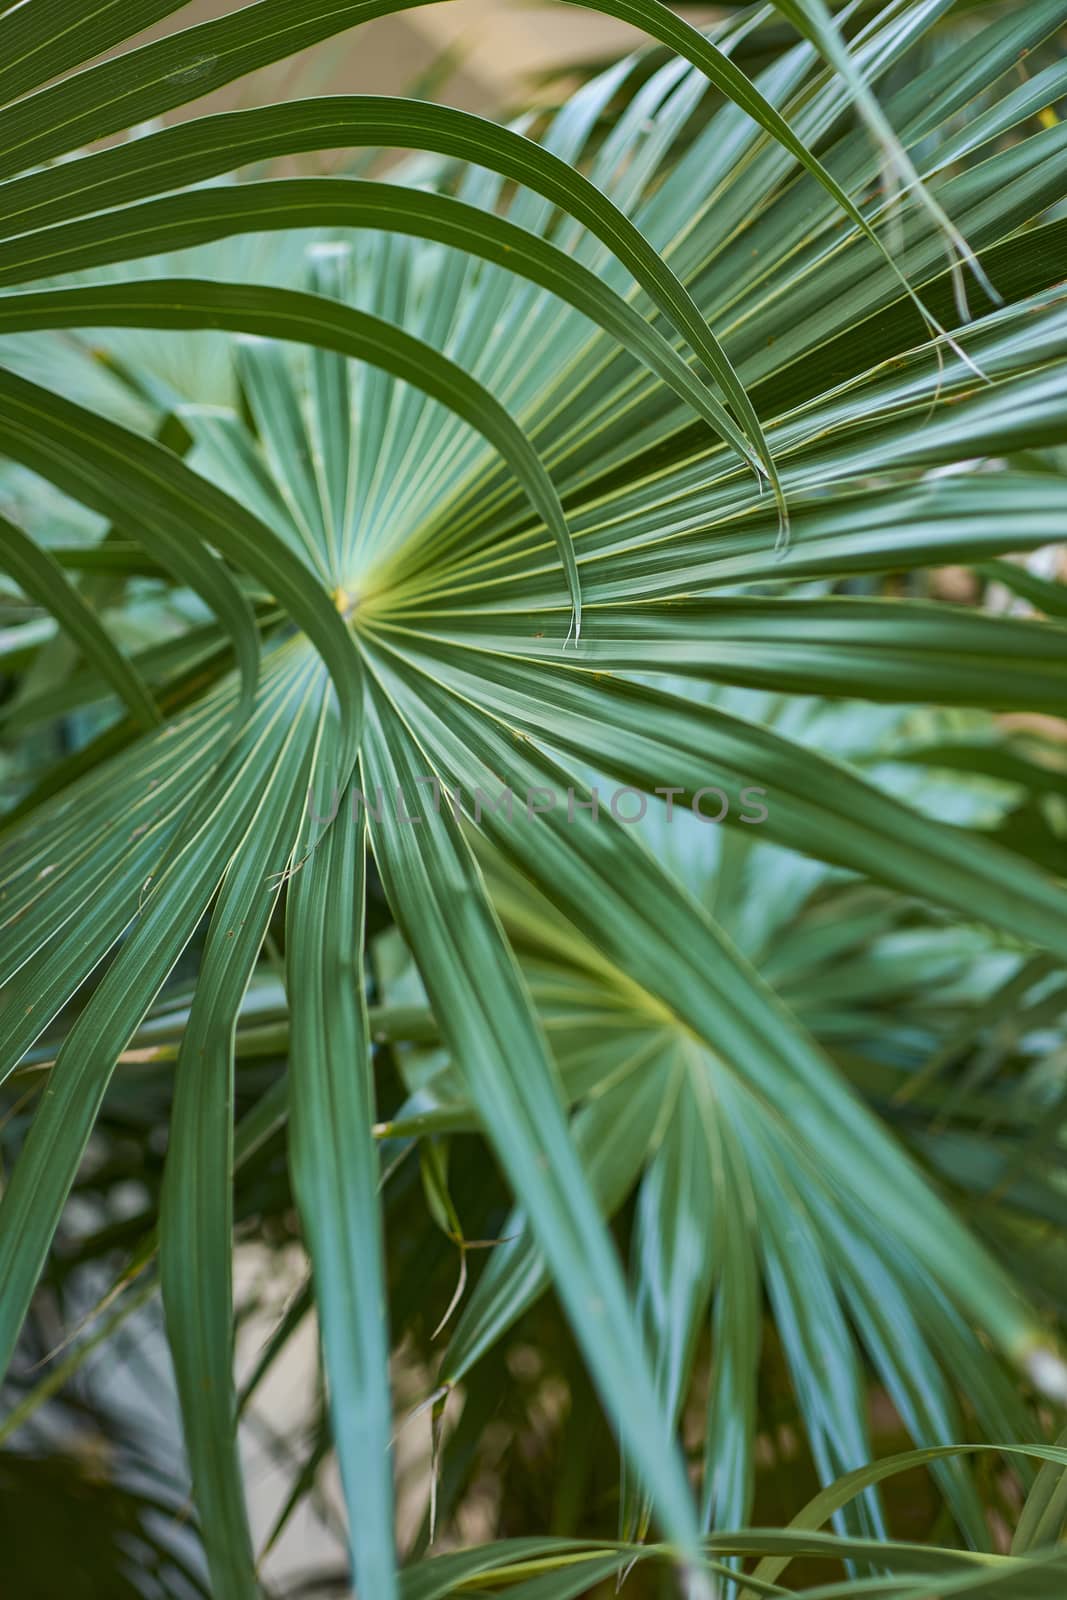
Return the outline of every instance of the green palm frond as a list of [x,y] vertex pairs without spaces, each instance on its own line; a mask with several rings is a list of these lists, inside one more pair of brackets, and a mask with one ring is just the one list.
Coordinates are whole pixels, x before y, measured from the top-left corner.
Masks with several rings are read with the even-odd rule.
[[[1062,1463],[1007,1368],[1059,1403],[1067,1387],[1041,1255],[1007,1246],[1063,1196],[1038,1170],[984,1211],[965,1200],[1016,1177],[1051,1101],[1019,1033],[993,1064],[946,1086],[945,1069],[999,1024],[977,1006],[994,978],[1016,1019],[1028,962],[1067,960],[1061,860],[1030,817],[1040,777],[1013,769],[1017,804],[980,802],[982,763],[1021,761],[988,713],[1062,710],[1066,634],[1057,586],[1027,573],[1013,585],[1047,620],[996,615],[922,597],[920,574],[947,562],[1013,576],[1004,559],[1063,538],[1067,488],[1055,450],[1067,441],[1063,259],[1067,134],[1045,110],[1067,91],[1061,64],[1020,86],[1015,68],[1067,24],[1065,0],[1037,0],[926,56],[923,39],[954,7],[932,0],[861,10],[843,39],[822,3],[779,7],[803,33],[751,79],[731,53],[762,13],[701,33],[652,0],[596,0],[673,52],[618,63],[529,131],[416,100],[350,95],[210,116],[76,152],[405,1],[263,0],[92,67],[74,68],[179,8],[167,0],[99,6],[72,25],[49,0],[0,8],[0,490],[5,572],[71,636],[62,649],[34,614],[5,629],[3,661],[22,684],[2,725],[33,743],[4,836],[2,1073],[32,1096],[0,1204],[0,1346],[9,1361],[97,1125],[137,1055],[174,1072],[166,1171],[138,1225],[140,1259],[159,1251],[163,1300],[207,1565],[219,1596],[260,1593],[236,1444],[232,1238],[248,1166],[286,1136],[290,1171],[271,1173],[272,1205],[300,1216],[328,1394],[304,1471],[312,1479],[333,1432],[359,1595],[429,1597],[473,1581],[532,1597],[581,1594],[637,1557],[670,1557],[697,1596],[762,1556],[748,1592],[773,1593],[786,1557],[824,1553],[846,1563],[860,1593],[1058,1593],[1059,1556],[995,1557],[974,1475],[952,1452],[978,1439],[1041,1461],[1024,1550],[1054,1538]],[[476,1386],[479,1365],[551,1283],[624,1459],[619,1545],[482,1548],[397,1569],[388,1356],[400,1332],[389,1207],[414,1205],[452,1234],[461,1220],[436,1139],[452,1132],[486,1152],[474,1193],[494,1248],[453,1329],[435,1381]],[[761,1357],[771,1328],[823,1497],[791,1533],[725,1536],[753,1515]],[[966,1553],[890,1540],[867,1412],[873,1379],[934,1474]],[[312,149],[390,147],[419,151],[380,182],[352,177],[232,180],[239,168]],[[710,1349],[697,1495],[676,1437]],[[414,968],[385,982],[373,914],[396,924]],[[960,317],[958,257],[993,291],[970,321]],[[427,1193],[408,1194],[404,1154],[422,1140]],[[107,623],[110,608],[148,642],[124,654]],[[1010,1133],[1005,1155],[983,1122],[991,1098]],[[435,1269],[468,1249],[436,1234]]]

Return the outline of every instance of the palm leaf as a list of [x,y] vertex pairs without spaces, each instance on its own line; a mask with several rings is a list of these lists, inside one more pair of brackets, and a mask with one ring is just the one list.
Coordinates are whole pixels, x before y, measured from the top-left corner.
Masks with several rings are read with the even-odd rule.
[[[292,1022],[292,1106],[290,1144],[293,1184],[311,1254],[330,1391],[331,1410],[349,1513],[355,1581],[366,1592],[388,1597],[396,1593],[392,1482],[389,1469],[391,1422],[384,1276],[378,1204],[378,1158],[373,1139],[374,1093],[362,977],[362,896],[366,827],[345,795],[342,814],[322,839],[310,838],[288,902],[289,987]],[[327,726],[323,743],[337,737]]]

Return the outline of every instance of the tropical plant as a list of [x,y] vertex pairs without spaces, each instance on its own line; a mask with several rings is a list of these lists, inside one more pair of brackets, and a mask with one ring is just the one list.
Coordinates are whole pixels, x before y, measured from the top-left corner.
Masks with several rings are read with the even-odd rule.
[[[264,0],[93,67],[71,70],[179,7],[174,0],[101,4],[73,22],[50,0],[0,6],[0,325],[5,569],[70,636],[65,650],[36,611],[7,631],[8,727],[24,740],[4,845],[4,1064],[15,1076],[17,1151],[0,1204],[0,1344],[10,1361],[96,1125],[139,1096],[128,1067],[175,1057],[165,1170],[123,1236],[138,1270],[155,1256],[212,1593],[259,1593],[237,1451],[232,1363],[235,1170],[279,1140],[306,1249],[329,1396],[310,1467],[337,1448],[359,1595],[443,1595],[466,1583],[544,1597],[585,1594],[640,1556],[651,1517],[695,1595],[744,1555],[765,1557],[743,1592],[771,1593],[789,1556],[825,1552],[854,1563],[841,1593],[1058,1593],[1063,1450],[1041,1442],[1067,1383],[1054,1328],[1062,1303],[1030,1247],[1034,1218],[1063,1205],[1054,1177],[1017,1196],[1009,1178],[1056,1097],[1055,1071],[1032,1083],[1026,1040],[944,1090],[963,1143],[945,1145],[905,1112],[945,1084],[931,1050],[953,1063],[991,1028],[972,991],[995,980],[1013,1016],[1067,953],[1054,833],[1025,808],[975,811],[975,778],[915,788],[920,767],[987,769],[1028,796],[1063,783],[1004,747],[987,712],[1063,710],[1063,626],[899,596],[889,581],[947,563],[979,565],[1059,539],[1064,519],[1064,130],[1053,114],[1067,70],[1041,53],[1067,20],[1065,0],[1031,0],[907,72],[950,0],[894,2],[841,35],[822,0],[777,6],[802,37],[751,81],[731,59],[753,17],[702,35],[653,0],[597,0],[673,52],[651,75],[629,60],[586,84],[531,136],[425,101],[347,95],[201,117],[61,159],[398,3]],[[625,1462],[620,1536],[462,1551],[396,1571],[388,1361],[417,1281],[465,1260],[476,1240],[500,1239],[456,1323],[436,1382],[477,1394],[479,1362],[550,1281]],[[828,1486],[786,1533],[729,1533],[751,1517],[764,1291],[819,1481]],[[888,1539],[867,1423],[871,1373],[937,1479],[965,1551]],[[959,727],[916,738],[909,770],[863,772],[879,741],[842,739],[809,698],[966,710]],[[987,1511],[958,1452],[984,1442],[1041,1461],[1010,1557],[991,1556]],[[379,182],[349,177],[226,180],[234,170],[307,150],[386,146],[423,152]],[[383,1246],[381,1142],[391,1159],[418,1147],[424,1183],[398,1200],[440,1224],[432,1267]],[[893,979],[930,1010],[925,971],[959,953],[971,988],[915,1048]],[[968,1217],[957,1195],[996,1151],[985,1090],[1014,1138],[1005,1203]],[[698,1495],[673,1436],[711,1348]],[[452,1133],[492,1153],[459,1194],[442,1140]],[[629,1289],[607,1224],[634,1188]],[[603,116],[630,72],[642,77],[604,131]]]

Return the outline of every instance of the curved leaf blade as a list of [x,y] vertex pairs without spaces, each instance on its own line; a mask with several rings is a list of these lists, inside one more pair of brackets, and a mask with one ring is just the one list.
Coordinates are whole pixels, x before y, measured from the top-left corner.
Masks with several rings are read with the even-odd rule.
[[229,171],[241,164],[319,148],[380,145],[425,150],[469,161],[524,185],[567,212],[610,249],[706,364],[735,410],[779,493],[776,471],[759,418],[728,357],[687,289],[627,215],[567,162],[517,132],[456,108],[385,96],[338,96],[204,119],[75,162],[78,173],[59,167],[44,175],[32,174],[4,187],[9,232],[60,221]]
[[446,808],[428,827],[404,823],[404,807],[392,808],[395,796],[414,796],[434,771],[387,700],[374,690],[362,760],[364,795],[380,787],[390,798],[371,819],[371,836],[386,891],[418,962],[442,1030],[465,1077],[488,1135],[530,1219],[624,1448],[683,1557],[696,1562],[696,1517],[680,1461],[672,1449],[617,1264],[569,1135],[551,1062],[511,955],[460,830]]
[[163,858],[133,930],[68,1033],[49,1077],[48,1085],[0,1202],[0,1368],[6,1368],[116,1061],[193,934],[219,884],[270,771],[280,742],[279,723],[300,686],[300,676],[281,670],[264,692],[258,710]]
[[[345,736],[340,781],[348,781],[358,747],[361,706],[360,662],[347,628],[329,596],[275,532],[161,446],[9,372],[0,370],[0,400],[5,404],[0,423],[0,448],[137,534],[150,532],[169,562],[207,596],[205,574],[225,573],[223,584],[211,586],[212,599],[225,594],[225,619],[236,621],[230,599],[236,587],[220,562],[202,547],[206,540],[262,581],[308,635],[328,666],[341,707]],[[239,599],[241,630],[237,635],[246,690],[258,674],[258,644],[246,601]],[[196,533],[191,535],[191,507],[196,509]]]
[[[862,1192],[864,1206],[890,1208],[914,1246],[934,1273],[1021,1364],[1045,1343],[1035,1315],[1010,1292],[1001,1270],[938,1198],[878,1121],[842,1085],[827,1059],[722,933],[622,825],[603,815],[593,818],[588,787],[575,771],[540,754],[541,741],[566,753],[583,773],[590,766],[648,793],[668,774],[687,795],[697,789],[713,760],[722,771],[721,748],[712,743],[706,709],[679,702],[700,732],[689,752],[702,777],[686,777],[680,747],[647,732],[666,729],[665,697],[654,695],[623,686],[645,704],[642,727],[634,719],[621,737],[610,703],[621,686],[607,679],[591,695],[597,711],[573,742],[562,734],[561,701],[543,668],[535,674],[537,711],[531,714],[510,667],[508,688],[491,690],[489,671],[461,679],[444,656],[424,665],[375,653],[375,663],[440,770],[441,781],[496,847],[613,962],[707,1044],[769,1108],[787,1106],[798,1137],[820,1152],[820,1161],[851,1192]],[[520,795],[553,798],[525,822],[485,802],[499,798],[501,770]],[[832,773],[837,816],[826,834],[842,835],[848,783],[858,782],[844,765],[813,757]],[[1053,943],[1064,939],[1058,892],[1034,873]],[[863,868],[878,876],[889,825],[879,816],[869,824],[878,847]],[[783,773],[804,767],[812,753],[783,739]],[[947,858],[972,846],[920,818],[918,832],[930,827],[946,836]],[[1024,870],[1005,854],[996,866],[1015,881]],[[930,893],[939,863],[926,858],[921,875]],[[960,891],[974,886],[959,866],[954,867]],[[896,805],[866,783],[877,803]],[[746,738],[767,735],[740,722]],[[639,949],[630,936],[635,925],[643,930]]]
[[[745,458],[758,467],[759,459],[728,413],[658,331],[595,274],[560,249],[529,230],[450,195],[357,179],[331,177],[285,179],[198,190],[31,233],[0,245],[0,285],[11,285],[188,247],[244,233],[315,227],[368,228],[435,240],[499,265],[546,289],[586,315],[664,381]],[[17,304],[0,303],[3,311],[17,318]]]
[[16,579],[29,595],[50,612],[117,693],[141,727],[149,729],[159,725],[161,713],[150,691],[136,668],[119,650],[95,613],[69,581],[60,565],[47,550],[38,545],[15,524],[0,515],[0,566]]
[[[560,553],[572,598],[576,632],[580,626],[582,594],[570,535],[552,480],[519,425],[480,383],[422,340],[379,318],[316,295],[268,287],[179,279],[146,281],[0,297],[0,329],[101,325],[177,328],[224,327],[236,331],[321,344],[377,366],[417,388],[461,416],[498,450],[512,469],[553,538]],[[349,724],[342,777],[347,780],[354,756],[357,704],[352,685],[358,682],[358,662],[344,622],[277,534],[192,473],[187,475],[200,486],[196,497],[212,507],[212,537],[265,582],[315,640],[329,665]],[[219,510],[223,500],[232,508],[224,523]]]
[[[381,1218],[378,1197],[380,1171],[374,1137],[375,1095],[363,972],[365,824],[345,790],[337,815],[322,837],[308,839],[309,853],[291,883],[287,908],[287,988],[290,1006],[289,1150],[293,1187],[312,1263],[333,1430],[347,1506],[355,1583],[358,1592],[393,1600],[397,1592],[394,1540],[388,1323]],[[329,723],[322,731],[327,747],[337,736]],[[330,750],[324,764],[332,772],[337,756]]]
[[234,1032],[238,1015],[300,827],[313,729],[307,699],[295,708],[287,734],[223,880],[204,945],[196,989],[179,1052],[159,1221],[160,1271],[167,1332],[181,1404],[183,1427],[205,1549],[215,1590],[237,1600],[258,1600],[259,1594],[237,1450],[236,1405],[232,1366],[233,1322],[233,1175]]
[[[720,598],[634,606],[586,605],[584,633],[570,661],[591,670],[624,674],[661,673],[793,693],[891,702],[912,701],[993,709],[1058,711],[1067,700],[1067,631],[1063,627],[981,613],[946,604],[834,596],[796,599]],[[541,628],[531,631],[532,608],[522,613],[458,616],[451,626],[436,608],[404,617],[404,626],[478,651],[558,664],[566,627],[557,614],[541,613]],[[1045,590],[1030,580],[1029,596],[1039,601]],[[1047,584],[1053,604],[1061,586]]]
[[63,0],[26,0],[0,23],[0,103],[8,102],[98,54],[181,8],[186,0],[97,0],[90,11],[74,19]]

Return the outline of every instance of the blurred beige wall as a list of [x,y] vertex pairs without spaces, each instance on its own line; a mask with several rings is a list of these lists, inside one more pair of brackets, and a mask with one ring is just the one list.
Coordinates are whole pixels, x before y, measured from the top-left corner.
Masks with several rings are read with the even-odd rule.
[[[404,94],[448,52],[451,66],[435,92],[448,102],[471,109],[494,110],[526,96],[538,73],[565,64],[601,61],[641,43],[642,35],[628,25],[575,7],[526,4],[524,0],[449,0],[372,21],[204,98],[194,109],[199,111],[261,102],[298,94],[360,92]],[[239,10],[244,0],[192,0],[184,8],[134,41],[139,43]]]

